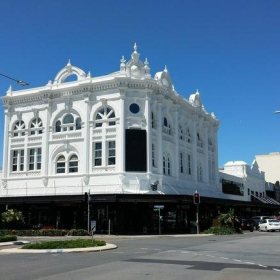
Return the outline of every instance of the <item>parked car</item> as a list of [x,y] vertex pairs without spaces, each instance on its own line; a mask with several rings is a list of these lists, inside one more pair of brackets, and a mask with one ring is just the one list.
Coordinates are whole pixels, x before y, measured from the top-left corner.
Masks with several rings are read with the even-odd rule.
[[251,219],[247,219],[241,218],[240,221],[240,225],[242,230],[250,230],[252,233],[254,230],[254,221]]
[[251,218],[253,220],[254,230],[260,229],[259,228],[259,224],[265,219],[273,219],[273,217],[267,216],[255,216]]
[[279,230],[280,232],[280,221],[275,219],[264,219],[259,225],[259,230],[262,231],[272,231]]

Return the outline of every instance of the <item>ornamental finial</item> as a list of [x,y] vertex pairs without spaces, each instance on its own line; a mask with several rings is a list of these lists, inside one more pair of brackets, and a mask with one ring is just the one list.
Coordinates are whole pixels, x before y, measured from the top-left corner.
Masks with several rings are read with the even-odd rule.
[[134,51],[137,52],[137,45],[135,41],[134,47]]
[[164,71],[167,72],[168,72],[167,65],[165,65],[165,67]]

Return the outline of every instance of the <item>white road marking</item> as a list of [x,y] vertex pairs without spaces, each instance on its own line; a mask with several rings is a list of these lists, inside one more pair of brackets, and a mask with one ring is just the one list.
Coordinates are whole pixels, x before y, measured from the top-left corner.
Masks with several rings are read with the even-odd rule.
[[267,268],[267,266],[259,264],[258,265],[258,266]]
[[233,259],[233,261],[239,262],[243,262],[241,260]]
[[247,264],[255,265],[255,263],[249,262],[244,262]]
[[181,251],[182,254],[187,254],[192,252],[186,251]]
[[141,250],[147,250],[149,248],[141,248]]
[[225,257],[221,257],[219,258],[228,260],[230,259]]
[[210,255],[206,255],[205,256],[210,257],[214,257],[216,256]]
[[[152,249],[154,250],[161,251],[161,249]],[[166,252],[170,252],[172,251],[168,251]],[[175,251],[174,250],[174,252],[175,252]]]
[[280,272],[280,270],[278,269],[273,268],[274,271],[276,271]]

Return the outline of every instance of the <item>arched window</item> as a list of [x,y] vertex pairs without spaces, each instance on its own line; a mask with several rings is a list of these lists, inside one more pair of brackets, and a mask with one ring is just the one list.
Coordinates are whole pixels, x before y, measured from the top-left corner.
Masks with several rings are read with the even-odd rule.
[[204,181],[203,180],[203,171],[202,166],[200,163],[197,167],[197,180],[200,182]]
[[163,129],[164,133],[169,134],[167,135],[171,135],[171,127],[169,123],[168,122],[167,118],[165,117],[164,116],[163,125]]
[[170,157],[168,156],[163,156],[163,174],[171,175],[171,164]]
[[95,127],[102,127],[103,124],[107,124],[109,126],[114,126],[116,123],[115,117],[115,113],[114,110],[108,107],[105,107],[101,109],[97,112],[95,119]]
[[201,136],[199,132],[197,132],[197,146],[202,147],[203,147],[203,144]]
[[170,159],[168,156],[167,161],[167,174],[170,175],[171,175],[171,166]]
[[156,155],[155,148],[155,144],[152,144],[152,166],[155,167],[156,167]]
[[70,131],[74,130],[75,125],[74,122],[74,118],[72,114],[67,114],[63,119],[63,131]]
[[69,160],[69,173],[73,173],[78,172],[78,159],[77,155],[72,155]]
[[81,128],[81,119],[79,116],[76,120],[76,130],[80,130]]
[[61,121],[58,120],[56,123],[55,132],[61,132]]
[[66,132],[78,130],[81,130],[81,118],[77,115],[68,113],[68,114],[65,115],[59,118],[56,122],[55,128],[55,132]]
[[17,121],[14,126],[13,131],[13,136],[16,137],[24,136],[25,134],[25,123],[21,120],[22,121]]
[[65,157],[61,155],[61,156],[58,157],[56,167],[56,173],[65,173]]
[[42,129],[43,123],[42,125],[42,120],[40,118],[36,118],[32,120],[30,128],[30,135],[35,135],[42,134],[43,130]]
[[74,122],[74,118],[72,114],[68,114],[64,117],[63,122],[63,124],[73,124]]

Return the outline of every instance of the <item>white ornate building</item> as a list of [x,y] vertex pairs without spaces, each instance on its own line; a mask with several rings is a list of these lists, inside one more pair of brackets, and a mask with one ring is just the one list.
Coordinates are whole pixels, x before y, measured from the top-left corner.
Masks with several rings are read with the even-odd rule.
[[[46,86],[13,92],[11,87],[3,99],[5,114],[4,157],[1,196],[29,196],[79,194],[89,189],[91,194],[108,193],[149,193],[152,182],[159,181],[159,190],[164,193],[190,194],[189,188],[215,188],[218,182],[217,139],[218,121],[214,115],[206,112],[201,102],[198,91],[187,100],[176,92],[167,69],[158,73],[152,78],[148,61],[141,61],[135,44],[131,59],[126,63],[125,58],[121,58],[120,71],[101,77],[93,77],[69,62],[56,76],[53,82],[49,81]],[[72,75],[76,75],[77,81],[67,82],[67,78]]]

